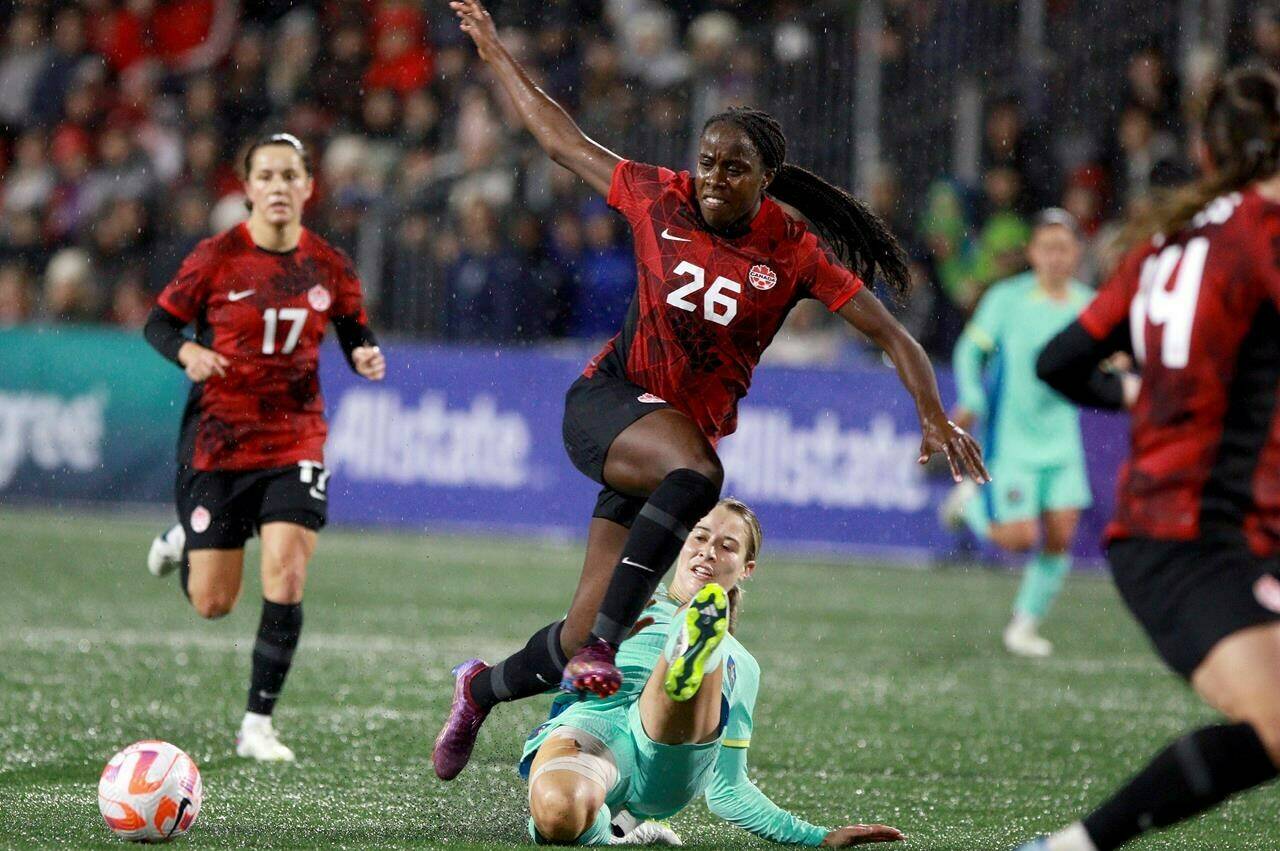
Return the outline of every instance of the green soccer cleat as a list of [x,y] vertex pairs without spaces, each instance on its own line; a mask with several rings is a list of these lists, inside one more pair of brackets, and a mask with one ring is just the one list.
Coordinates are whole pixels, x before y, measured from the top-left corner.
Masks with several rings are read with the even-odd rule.
[[684,626],[669,657],[669,665],[664,684],[667,695],[673,700],[679,702],[687,701],[697,693],[708,670],[708,665],[727,632],[729,607],[727,594],[721,586],[715,583],[707,583],[694,597],[683,615]]

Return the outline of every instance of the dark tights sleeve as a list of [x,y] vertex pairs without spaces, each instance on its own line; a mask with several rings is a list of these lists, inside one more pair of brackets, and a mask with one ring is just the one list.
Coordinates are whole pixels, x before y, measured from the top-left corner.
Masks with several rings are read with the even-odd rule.
[[1051,340],[1041,352],[1036,364],[1038,377],[1077,405],[1113,410],[1124,408],[1124,397],[1121,377],[1117,374],[1101,370],[1098,365],[1109,356],[1125,348],[1123,341],[1112,336],[1100,341],[1090,335],[1077,320]]
[[187,323],[157,305],[151,312],[144,327],[144,336],[148,343],[167,359],[181,367],[177,354],[184,343],[189,341],[181,332]]
[[354,371],[355,367],[352,357],[353,351],[357,348],[367,346],[378,346],[377,340],[372,329],[366,325],[356,316],[334,316],[332,321],[339,343],[350,366]]

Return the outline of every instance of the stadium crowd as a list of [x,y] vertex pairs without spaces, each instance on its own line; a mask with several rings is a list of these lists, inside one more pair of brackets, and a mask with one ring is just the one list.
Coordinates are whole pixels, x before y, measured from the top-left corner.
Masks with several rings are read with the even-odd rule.
[[[262,130],[286,129],[311,145],[317,188],[306,222],[354,257],[381,329],[434,339],[502,342],[601,337],[615,331],[635,285],[632,256],[618,218],[565,171],[536,156],[461,38],[443,1],[363,0],[293,3],[276,0],[85,0],[75,3],[10,0],[0,10],[0,327],[30,322],[105,322],[140,328],[158,292],[196,242],[245,216],[237,171],[239,150]],[[1082,278],[1094,283],[1114,259],[1109,245],[1119,219],[1157,187],[1189,176],[1188,132],[1197,100],[1222,67],[1243,59],[1280,68],[1280,4],[1239,3],[1225,49],[1180,52],[1160,4],[1047,0],[1048,68],[1041,98],[1002,84],[1026,63],[1014,49],[986,51],[1004,66],[973,69],[985,79],[976,179],[947,178],[936,166],[938,141],[924,138],[917,115],[951,110],[937,93],[957,50],[1016,41],[1016,4],[986,0],[886,0],[879,50],[883,161],[865,169],[863,192],[909,246],[916,288],[896,309],[934,355],[946,358],[967,313],[987,284],[1023,268],[1029,217],[1039,207],[1059,204],[1077,215],[1089,244]],[[676,4],[647,0],[496,0],[490,6],[521,58],[594,137],[625,156],[675,166],[686,164],[702,118],[729,103],[756,102],[788,121],[805,121],[804,102],[824,111],[852,110],[847,100],[797,88],[787,69],[813,66],[822,33],[841,33],[844,53],[854,53],[856,28],[847,4],[754,0],[701,0]],[[1100,99],[1071,91],[1082,19],[1114,21],[1125,35],[1115,91]],[[777,349],[782,357],[834,357],[846,336],[818,310],[798,310]],[[797,151],[800,162],[823,171],[823,151]],[[848,135],[828,140],[832,149],[853,147]],[[829,73],[853,74],[850,62]]]

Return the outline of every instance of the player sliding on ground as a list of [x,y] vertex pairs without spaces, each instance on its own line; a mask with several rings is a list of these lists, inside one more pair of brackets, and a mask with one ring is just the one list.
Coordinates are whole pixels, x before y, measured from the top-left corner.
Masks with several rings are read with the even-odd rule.
[[[490,15],[474,0],[450,3],[480,54],[502,85],[527,129],[552,159],[577,174],[628,219],[635,241],[638,289],[621,332],[606,344],[567,393],[563,432],[567,452],[577,468],[602,486],[589,528],[584,567],[568,615],[535,633],[525,648],[492,668],[477,659],[459,665],[452,709],[433,750],[434,771],[449,780],[465,767],[484,717],[497,703],[529,697],[562,682],[566,689],[609,696],[622,682],[613,656],[678,553],[690,527],[717,503],[724,475],[714,444],[735,429],[737,402],[747,391],[754,367],[793,305],[802,297],[815,297],[886,350],[915,401],[922,432],[920,461],[942,451],[957,482],[965,471],[979,482],[987,479],[977,442],[946,418],[931,367],[921,347],[862,284],[878,272],[895,288],[907,283],[902,251],[883,223],[848,193],[785,161],[786,141],[776,120],[754,109],[734,109],[709,118],[701,134],[695,175],[625,160],[586,137],[560,106],[534,85],[501,43]],[[822,235],[823,240],[784,212],[777,200],[796,207]]]
[[1119,592],[1162,656],[1225,719],[1183,735],[1082,821],[1022,847],[1027,851],[1113,851],[1143,833],[1179,823],[1239,793],[1275,779],[1280,761],[1280,477],[1280,78],[1268,70],[1230,72],[1210,91],[1199,147],[1204,177],[1156,207],[1152,221],[1135,223],[1136,247],[1080,318],[1047,346],[1038,366],[1042,378],[1080,403],[1117,407],[1122,400],[1117,380],[1098,373],[1097,364],[1117,350],[1130,350],[1141,365],[1141,389],[1132,410],[1131,456],[1120,474],[1116,515],[1109,526],[1107,555]]
[[722,818],[771,841],[812,846],[842,847],[903,839],[901,832],[883,825],[856,825],[830,829],[810,824],[778,807],[747,778],[747,756],[760,677],[758,661],[734,637],[742,583],[755,572],[762,532],[753,511],[737,500],[725,499],[695,525],[680,551],[670,587],[659,586],[632,634],[620,646],[616,662],[625,675],[620,689],[610,698],[576,702],[566,695],[556,702],[562,710],[532,733],[525,745],[522,769],[529,769],[530,835],[539,843],[610,845],[612,821],[632,828],[629,841],[664,839],[670,844],[679,843],[672,831],[643,821],[670,817],[704,793],[710,810]]
[[[180,431],[176,492],[179,524],[153,542],[147,566],[158,577],[180,568],[181,588],[202,618],[218,618],[233,610],[241,590],[245,541],[257,531],[261,539],[262,614],[253,651],[248,705],[237,738],[237,754],[265,761],[293,761],[294,753],[278,739],[271,718],[300,637],[305,571],[326,518],[328,473],[322,465],[326,429],[318,375],[319,344],[330,321],[354,371],[369,380],[382,380],[386,364],[365,317],[359,280],[347,257],[301,225],[302,210],[314,187],[304,147],[295,136],[280,134],[259,139],[246,152],[244,190],[252,209],[248,221],[198,244],[161,295],[145,327],[146,338],[161,354],[183,368],[193,383]],[[188,324],[196,325],[194,341],[181,333]]]

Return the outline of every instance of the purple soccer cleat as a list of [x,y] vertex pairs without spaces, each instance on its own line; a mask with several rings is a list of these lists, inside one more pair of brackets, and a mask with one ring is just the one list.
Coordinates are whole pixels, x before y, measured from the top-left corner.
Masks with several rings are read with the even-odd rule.
[[616,649],[603,640],[597,638],[590,641],[577,652],[565,667],[561,684],[561,689],[567,692],[576,693],[582,698],[589,691],[601,698],[610,697],[618,691],[622,683],[622,672],[615,666]]
[[454,693],[449,715],[434,744],[432,755],[433,768],[441,780],[452,780],[464,769],[470,758],[478,733],[490,711],[478,705],[470,694],[470,684],[476,675],[490,668],[482,659],[470,659],[456,666],[452,671],[455,677]]

